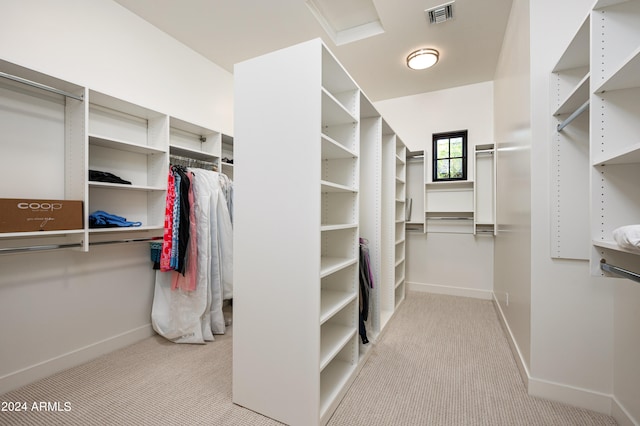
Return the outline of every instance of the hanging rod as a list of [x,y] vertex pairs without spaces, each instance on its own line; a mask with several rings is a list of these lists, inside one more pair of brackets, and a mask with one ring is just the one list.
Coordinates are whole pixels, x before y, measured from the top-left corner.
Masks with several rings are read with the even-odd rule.
[[[82,243],[70,243],[68,244],[58,244],[44,245],[10,248],[0,248],[0,254],[11,254],[27,252],[31,252],[62,249],[82,247]],[[152,238],[136,239],[130,239],[94,242],[90,242],[89,245],[102,245],[111,244],[134,243],[150,242],[162,240],[162,237],[150,237]]]
[[84,95],[78,95],[62,90],[58,89],[35,82],[26,79],[2,72],[0,72],[0,77],[1,77],[44,90],[82,101],[84,100]]
[[559,132],[561,131],[569,124],[589,107],[589,100],[588,100],[583,104],[581,106],[562,122],[557,125],[557,131]]
[[640,283],[640,274],[635,273],[619,267],[606,263],[606,259],[600,259],[600,268],[604,271],[612,273],[629,279]]
[[0,248],[0,254],[11,254],[25,252],[31,252],[49,250],[63,249],[77,247],[81,247],[83,243],[71,243],[69,244],[61,244],[45,245],[33,246],[14,248]]
[[183,156],[172,154],[170,154],[170,162],[174,161],[182,162],[190,164],[203,164],[215,167],[217,166],[217,163],[209,161]]
[[112,244],[135,243],[140,243],[147,242],[162,241],[164,237],[149,237],[151,238],[134,239],[112,240],[107,241],[89,242],[89,245],[102,245]]

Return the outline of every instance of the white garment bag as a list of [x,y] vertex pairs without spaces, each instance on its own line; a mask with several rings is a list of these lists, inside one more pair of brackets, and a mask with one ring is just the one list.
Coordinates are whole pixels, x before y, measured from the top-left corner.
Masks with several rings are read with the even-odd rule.
[[177,343],[201,343],[214,340],[213,334],[224,334],[226,329],[223,311],[223,300],[232,298],[233,291],[232,246],[233,232],[227,202],[221,189],[218,173],[201,169],[189,169],[196,176],[192,182],[196,223],[197,262],[195,291],[171,290],[172,275],[178,272],[157,272],[152,310],[152,323],[154,330],[167,339]]

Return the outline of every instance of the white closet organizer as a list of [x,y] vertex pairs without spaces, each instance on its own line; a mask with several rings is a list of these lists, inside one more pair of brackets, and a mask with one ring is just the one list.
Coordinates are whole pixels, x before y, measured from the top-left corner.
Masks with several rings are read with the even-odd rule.
[[228,176],[232,181],[234,178],[234,166],[235,162],[233,159],[233,137],[223,134],[222,137],[221,165],[221,172]]
[[590,55],[589,48],[590,26],[590,14],[583,22],[554,68],[550,80],[550,97],[553,114],[551,134],[552,165],[550,178],[551,208],[551,225],[550,252],[552,258],[589,259],[589,215],[585,214],[589,207],[589,117]]
[[475,178],[462,181],[452,181],[432,182],[432,166],[429,153],[424,156],[424,233],[457,233],[479,235],[495,235],[495,218],[496,166],[493,144],[477,144],[468,156],[469,174]]
[[[4,61],[0,61],[0,125],[3,130],[0,138],[3,148],[0,194],[3,198],[27,198],[83,201],[83,222],[82,228],[57,231],[0,233],[0,254],[17,253],[64,248],[88,251],[91,244],[146,241],[161,236],[163,231],[167,176],[170,152],[210,161],[217,166],[220,158],[220,133],[176,119],[160,112],[138,105]],[[98,209],[126,218],[129,222],[142,222],[140,227],[104,228],[89,229],[89,214]],[[111,173],[132,184],[89,181],[89,169]],[[21,184],[15,184],[17,176]]]
[[617,276],[601,270],[601,259],[612,265],[640,273],[638,263],[640,252],[621,248],[613,239],[612,234],[615,229],[622,226],[640,224],[640,141],[640,104],[638,100],[640,93],[640,1],[613,1],[597,1],[591,16],[591,56],[592,60],[590,92],[591,112],[590,123],[591,205],[591,237],[593,245],[590,258],[592,274]]
[[371,294],[371,328],[367,328],[369,341],[373,341],[390,319],[399,303],[404,299],[404,275],[405,245],[404,232],[406,193],[405,146],[362,92],[360,96],[360,236],[367,240],[374,279],[374,289]]
[[[235,157],[241,166],[235,170],[234,261],[234,322],[233,399],[235,403],[290,425],[326,424],[364,361],[358,337],[358,310],[359,234],[368,239],[375,253],[382,253],[386,244],[393,272],[395,238],[395,167],[391,169],[391,195],[383,180],[383,162],[395,165],[396,151],[388,158],[383,155],[383,121],[321,40],[317,39],[237,64],[234,71],[235,101]],[[389,285],[393,296],[395,282],[391,279],[387,285],[383,279],[379,286]]]
[[[100,210],[121,216],[132,222],[142,222],[140,227],[90,229],[90,241],[103,241],[110,237],[104,234],[131,232],[139,233],[148,231],[149,236],[161,236],[164,223],[164,211],[167,169],[168,119],[166,115],[115,98],[99,92],[89,91],[88,148],[88,169],[108,172],[132,183],[128,184],[98,182],[89,180],[88,214]],[[88,223],[88,215],[84,222]]]
[[390,164],[395,163],[394,173],[395,185],[395,193],[394,236],[392,239],[395,247],[394,281],[394,310],[404,300],[406,292],[406,229],[405,225],[406,219],[406,204],[407,200],[406,179],[406,155],[407,151],[406,147],[400,138],[396,135],[394,139],[392,154],[390,156]]
[[[0,196],[7,198],[77,200],[85,202],[85,216],[87,195],[85,131],[87,90],[83,87],[24,68],[5,61],[0,61],[0,140],[3,152],[0,161]],[[86,228],[55,231],[20,232],[0,232],[0,253],[27,251],[60,247],[87,250]]]
[[222,140],[223,135],[219,132],[174,117],[170,117],[169,132],[169,140],[170,154],[175,157],[188,160],[196,160],[196,165],[212,170],[220,171],[220,160]]
[[474,196],[474,235],[496,235],[495,221],[496,201],[495,197],[496,187],[496,160],[494,144],[475,145],[475,164],[474,171],[475,175]]

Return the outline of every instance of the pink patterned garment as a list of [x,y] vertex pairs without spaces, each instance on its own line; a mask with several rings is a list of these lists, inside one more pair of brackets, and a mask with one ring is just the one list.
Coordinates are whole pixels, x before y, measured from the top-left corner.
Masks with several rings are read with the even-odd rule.
[[173,218],[173,214],[175,199],[175,181],[173,173],[170,169],[168,175],[168,180],[166,202],[163,241],[160,262],[160,270],[163,272],[171,271],[170,262],[171,258],[172,244]]
[[194,176],[192,172],[187,172],[186,174],[190,182],[188,194],[188,199],[190,207],[189,223],[189,243],[188,252],[186,258],[186,268],[184,276],[177,272],[173,272],[172,281],[172,290],[192,291],[196,291],[197,267],[197,252],[196,223],[194,199],[193,187],[194,183]]

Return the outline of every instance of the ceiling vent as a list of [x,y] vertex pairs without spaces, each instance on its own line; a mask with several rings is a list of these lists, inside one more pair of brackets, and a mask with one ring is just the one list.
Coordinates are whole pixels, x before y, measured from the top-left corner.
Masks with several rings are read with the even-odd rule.
[[436,24],[444,22],[448,20],[453,19],[453,0],[452,2],[445,4],[429,9],[425,10],[425,13],[430,24]]

